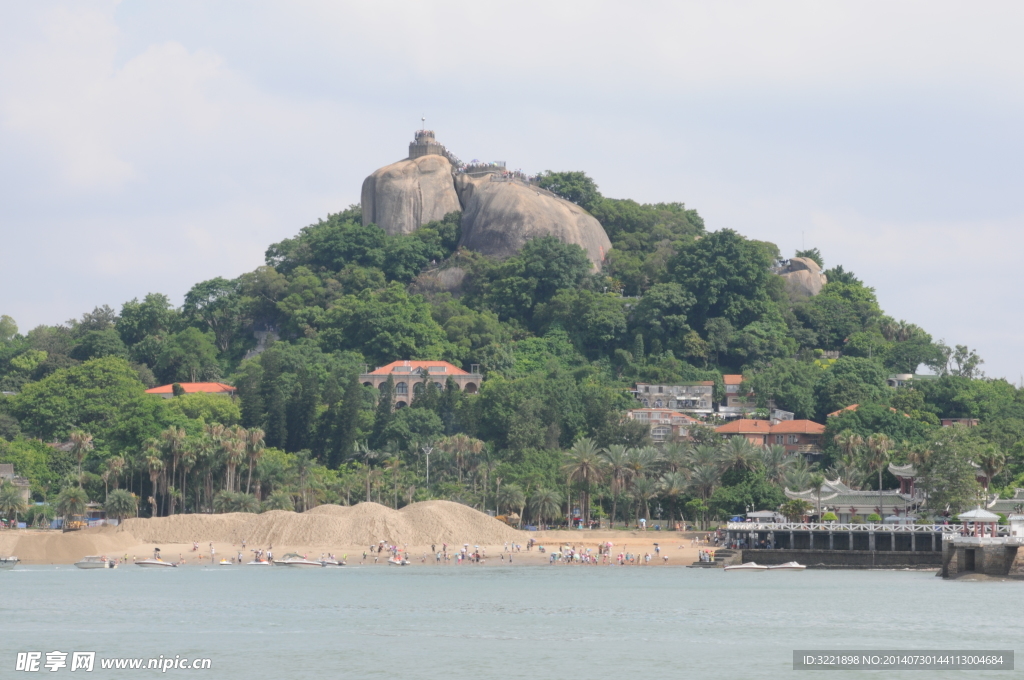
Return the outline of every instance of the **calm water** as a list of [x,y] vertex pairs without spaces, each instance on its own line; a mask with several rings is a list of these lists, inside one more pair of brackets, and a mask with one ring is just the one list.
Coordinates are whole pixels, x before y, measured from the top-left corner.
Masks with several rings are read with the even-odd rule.
[[[792,672],[793,648],[1003,648],[1020,650],[1024,582],[984,583],[944,582],[930,574],[908,572],[824,571],[726,574],[720,570],[626,567],[408,567],[347,567],[343,569],[223,568],[142,569],[130,565],[116,570],[81,571],[71,567],[23,567],[0,574],[0,677],[78,677],[65,669],[56,673],[14,674],[16,651],[96,651],[99,656],[164,656],[212,657],[213,671],[168,671],[168,676],[188,675],[227,678],[449,678],[470,675],[481,678],[596,677],[633,678],[828,678],[883,677],[880,672]],[[1010,677],[1008,672],[943,671],[940,677]],[[97,671],[88,677],[155,676],[155,671]],[[937,673],[918,671],[883,675],[923,680]]]

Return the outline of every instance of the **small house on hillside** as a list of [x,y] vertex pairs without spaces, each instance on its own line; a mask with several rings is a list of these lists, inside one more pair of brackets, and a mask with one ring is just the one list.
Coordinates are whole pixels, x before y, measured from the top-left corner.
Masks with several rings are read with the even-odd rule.
[[678,441],[689,438],[689,430],[692,425],[701,422],[696,419],[684,413],[665,408],[643,408],[630,410],[627,417],[631,420],[647,423],[650,429],[650,438],[656,443],[661,443],[667,441]]
[[765,420],[740,419],[715,428],[717,432],[724,436],[743,436],[752,444],[759,447],[773,445],[784,446],[788,454],[801,454],[805,456],[816,456],[822,454],[823,438],[825,426],[809,420],[799,419],[774,422]]

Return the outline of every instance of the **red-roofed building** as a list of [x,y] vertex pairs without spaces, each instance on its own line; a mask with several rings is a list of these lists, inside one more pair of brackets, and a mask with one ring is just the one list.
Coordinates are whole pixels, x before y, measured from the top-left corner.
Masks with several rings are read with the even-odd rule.
[[[177,384],[182,388],[185,394],[195,394],[199,393],[216,394],[228,396],[234,396],[236,393],[236,388],[227,384],[216,382],[182,382]],[[165,398],[171,398],[174,396],[173,391],[173,384],[167,384],[147,390],[146,393],[155,395]]]
[[439,389],[444,390],[448,378],[454,380],[459,390],[469,394],[475,394],[479,389],[483,377],[479,372],[479,365],[472,365],[470,373],[448,362],[442,361],[420,361],[404,360],[391,363],[359,375],[363,385],[379,389],[391,376],[395,385],[395,392],[393,396],[395,406],[400,408],[408,405],[413,397],[424,389],[424,383],[433,382]]
[[653,442],[659,443],[667,441],[677,441],[689,438],[689,428],[700,421],[684,413],[665,408],[642,408],[630,410],[627,415],[631,420],[648,423],[650,430],[650,435]]
[[822,440],[826,426],[807,420],[786,420],[773,423],[765,420],[739,419],[716,428],[716,432],[724,436],[743,436],[756,446],[777,445],[784,446],[788,453],[800,453],[806,455],[821,454]]

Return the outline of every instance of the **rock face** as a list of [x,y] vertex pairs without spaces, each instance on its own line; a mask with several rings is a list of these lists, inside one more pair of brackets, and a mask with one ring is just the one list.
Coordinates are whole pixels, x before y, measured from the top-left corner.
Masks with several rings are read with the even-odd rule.
[[564,242],[580,245],[598,269],[612,245],[600,222],[581,208],[544,190],[520,182],[508,181],[491,181],[490,175],[475,179],[462,174],[455,177],[455,184],[462,207],[462,237],[459,245],[492,257],[504,258],[518,253],[526,242],[533,238],[552,235]]
[[462,209],[454,187],[451,164],[446,157],[438,155],[426,155],[415,159],[406,159],[379,169],[364,180],[361,195],[363,225],[374,223],[390,235],[408,234],[430,221],[442,219],[446,213]]
[[783,270],[778,273],[785,279],[788,291],[793,298],[806,298],[818,294],[827,282],[827,277],[821,273],[821,268],[815,261],[809,258],[796,257],[791,259]]

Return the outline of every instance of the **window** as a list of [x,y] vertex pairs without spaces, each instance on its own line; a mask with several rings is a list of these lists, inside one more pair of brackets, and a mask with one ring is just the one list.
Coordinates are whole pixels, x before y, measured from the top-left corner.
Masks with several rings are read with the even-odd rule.
[[413,387],[414,393],[414,394],[418,395],[422,393],[424,388],[422,383],[415,383]]
[[407,383],[403,382],[398,382],[395,386],[395,390],[396,394],[400,395],[404,395],[408,394],[408,387]]
[[784,435],[775,435],[775,444],[779,445],[784,444],[784,439],[785,439]]
[[671,431],[671,428],[664,426],[660,426],[658,427],[654,427],[651,432],[652,439],[656,441],[662,441],[667,438]]
[[799,435],[794,434],[790,434],[792,435],[789,435],[789,443],[792,444],[798,444],[799,442]]

